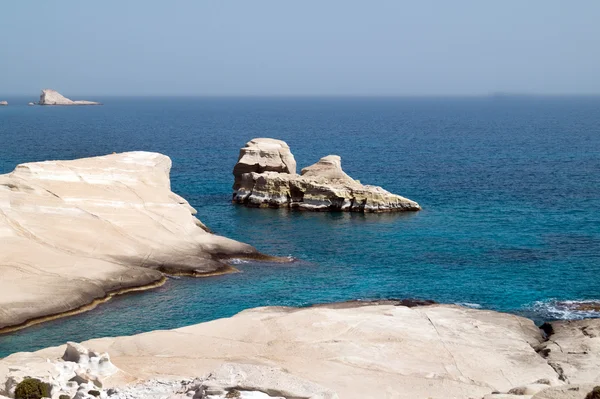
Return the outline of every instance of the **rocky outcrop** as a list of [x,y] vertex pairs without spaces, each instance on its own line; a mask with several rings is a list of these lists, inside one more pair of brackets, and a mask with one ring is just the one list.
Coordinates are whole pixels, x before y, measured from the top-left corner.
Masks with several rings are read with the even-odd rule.
[[284,141],[266,138],[259,138],[249,141],[240,151],[238,161],[235,166],[233,172],[235,178],[234,185],[234,191],[239,188],[244,174],[249,173],[278,172],[292,175],[296,173],[296,161],[288,146]]
[[[306,308],[267,307],[244,311],[232,317],[169,331],[158,331],[127,337],[98,339],[83,343],[84,347],[108,353],[124,375],[133,377],[140,383],[159,378],[177,382],[171,389],[172,398],[195,397],[200,389],[207,398],[239,397],[328,398],[358,399],[369,398],[420,399],[512,398],[525,399],[563,384],[554,368],[534,348],[546,340],[532,321],[518,316],[490,311],[436,304],[410,308],[391,301],[357,306],[322,306]],[[0,386],[4,380],[7,370],[17,365],[34,369],[48,360],[58,360],[66,350],[64,346],[31,353],[14,354],[0,361]],[[136,398],[128,380],[103,382],[103,390],[114,388]],[[159,388],[151,382],[134,389],[142,392],[149,387]],[[249,396],[250,392],[260,392],[270,396]],[[186,377],[185,389],[181,388],[182,377]]]
[[41,93],[40,98],[39,105],[101,105],[100,103],[96,102],[82,100],[78,100],[74,101],[67,98],[62,95],[56,91],[51,89],[43,89]]
[[600,319],[585,319],[587,320],[559,321],[549,323],[544,326],[548,334],[548,339],[536,348],[557,372],[563,381],[574,384],[587,383],[595,383],[600,386]]
[[252,207],[284,207],[301,210],[320,211],[382,212],[401,211],[416,211],[421,209],[418,203],[387,191],[380,187],[361,184],[359,181],[353,179],[342,170],[340,156],[330,155],[322,158],[315,164],[301,170],[301,176],[295,173],[296,163],[286,143],[277,139],[253,139],[241,150],[238,162],[234,168],[233,202]]
[[7,106],[8,104],[8,102],[6,101],[0,101],[0,106]]
[[117,373],[122,373],[117,367],[113,365],[107,353],[98,353],[75,343],[68,343],[65,353],[61,359],[56,359],[42,363],[26,363],[20,366],[15,366],[5,369],[3,385],[0,381],[0,393],[11,398],[15,397],[15,390],[19,383],[31,376],[47,384],[50,388],[52,396],[57,398],[62,395],[85,397],[90,390],[101,390],[104,384],[111,380]]
[[236,271],[224,261],[230,258],[266,258],[249,245],[209,233],[204,225],[194,216],[196,212],[186,200],[171,191],[169,176],[172,161],[165,155],[146,152],[129,152],[79,160],[38,162],[19,165],[12,173],[0,176],[0,300],[0,329],[20,325],[49,316],[83,310],[120,292],[161,284],[164,280],[163,273],[201,276]]

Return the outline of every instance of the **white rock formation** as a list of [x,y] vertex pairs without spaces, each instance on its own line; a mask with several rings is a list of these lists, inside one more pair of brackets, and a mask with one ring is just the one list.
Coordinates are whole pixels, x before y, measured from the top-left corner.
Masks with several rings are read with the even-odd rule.
[[416,211],[422,209],[416,202],[389,192],[378,186],[364,185],[348,176],[342,169],[340,156],[330,155],[322,158],[315,164],[301,170],[301,175],[294,174],[296,164],[287,144],[279,140],[259,138],[251,141],[241,150],[238,162],[234,168],[233,202],[252,207],[286,207],[314,211],[329,211],[334,210],[362,212]]
[[7,106],[8,104],[8,102],[6,101],[0,101],[0,106]]
[[171,191],[169,177],[171,160],[164,155],[146,152],[129,152],[79,160],[38,162],[19,165],[12,173],[0,176],[0,288],[0,328],[22,324],[32,319],[68,312],[107,298],[110,293],[158,284],[164,280],[162,271],[171,274],[204,275],[227,273],[236,270],[221,260],[231,258],[262,257],[253,247],[207,232],[205,226],[193,216],[196,212],[187,201]]
[[96,102],[82,100],[78,100],[74,101],[67,98],[62,95],[56,91],[51,89],[43,89],[41,93],[40,98],[39,105],[101,105],[100,103]]
[[240,150],[238,161],[235,166],[233,172],[235,177],[234,190],[237,190],[243,174],[253,172],[257,173],[270,172],[286,173],[287,174],[296,174],[296,161],[288,146],[284,141],[267,138],[258,138],[250,141]]
[[16,385],[28,377],[32,377],[48,384],[53,398],[57,398],[62,394],[66,394],[72,397],[81,391],[80,397],[85,397],[90,390],[98,390],[102,388],[103,383],[119,372],[118,368],[111,363],[109,355],[105,353],[99,354],[75,343],[68,343],[66,351],[62,359],[56,359],[52,361],[48,359],[44,363],[38,362],[26,363],[22,366],[8,368],[4,373],[4,384],[0,384],[0,394],[14,398]]
[[600,384],[600,319],[587,319],[585,320],[563,321],[552,322],[548,324],[549,339],[536,348],[545,358],[548,362],[559,374],[562,380],[573,384],[592,383]]
[[[170,386],[173,395],[196,395],[200,385],[207,394],[222,398],[227,390],[263,392],[273,397],[321,398],[336,395],[344,399],[382,398],[403,399],[478,399],[497,391],[505,394],[489,396],[496,399],[517,396],[508,392],[516,388],[524,388],[527,395],[517,395],[524,399],[542,385],[559,386],[558,374],[535,349],[545,339],[531,320],[513,315],[446,305],[436,305],[408,308],[387,301],[385,305],[360,306],[348,304],[302,308],[268,307],[244,311],[233,317],[169,331],[158,331],[127,337],[97,339],[82,344],[108,353],[125,375],[135,376],[140,382],[158,378],[174,381],[186,378],[185,389]],[[0,386],[6,379],[6,370],[18,366],[34,369],[46,363],[46,359],[58,359],[65,350],[65,346],[29,353],[14,354],[0,361]],[[129,388],[114,380],[103,386],[105,390],[116,385],[118,390]],[[190,380],[200,376],[201,382],[191,394]],[[151,384],[147,389],[154,392],[157,388]]]

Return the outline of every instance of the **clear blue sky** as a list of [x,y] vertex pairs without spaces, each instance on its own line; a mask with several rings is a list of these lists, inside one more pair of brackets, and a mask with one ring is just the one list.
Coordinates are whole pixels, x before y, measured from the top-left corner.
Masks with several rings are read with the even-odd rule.
[[300,1],[260,0],[217,1],[185,0],[22,1],[0,0],[0,96],[19,94],[37,95],[41,88],[54,88],[69,96],[82,94],[113,95],[474,95],[495,92],[550,94],[600,94],[600,0],[510,0],[494,1],[472,0],[405,1],[397,0],[304,0]]

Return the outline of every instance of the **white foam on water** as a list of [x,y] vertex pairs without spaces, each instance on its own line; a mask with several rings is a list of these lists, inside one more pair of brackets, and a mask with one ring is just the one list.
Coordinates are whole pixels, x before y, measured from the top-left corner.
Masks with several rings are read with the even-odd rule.
[[600,310],[585,310],[577,309],[580,305],[593,304],[600,305],[600,300],[550,300],[548,301],[537,301],[530,306],[536,313],[540,314],[543,318],[563,320],[575,320],[587,318],[600,318]]
[[457,305],[470,308],[477,309],[481,309],[482,307],[482,305],[475,303],[463,302],[459,302],[461,303],[454,303]]
[[236,265],[245,264],[251,262],[248,260],[236,258],[232,258],[227,261],[229,264]]

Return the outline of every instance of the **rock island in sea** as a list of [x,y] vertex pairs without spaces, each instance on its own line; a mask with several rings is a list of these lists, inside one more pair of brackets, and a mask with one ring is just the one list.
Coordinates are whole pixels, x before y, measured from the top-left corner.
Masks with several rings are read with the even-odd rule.
[[[40,95],[40,99],[37,105],[59,105],[63,106],[84,105],[103,105],[100,103],[91,101],[83,100],[72,100],[63,96],[63,95],[54,90],[50,89],[43,89]],[[29,104],[32,105],[32,103]]]
[[169,175],[172,160],[162,154],[146,152],[130,152],[68,161],[50,161],[21,164],[11,173],[0,176],[0,330],[4,331],[60,315],[84,310],[117,293],[156,286],[165,281],[164,273],[198,276],[228,273],[237,270],[225,262],[230,258],[269,259],[251,246],[212,233],[194,216],[196,212],[186,200],[171,191]]
[[284,141],[267,138],[257,138],[248,142],[240,151],[239,157],[234,169],[233,202],[252,207],[285,207],[295,209],[313,211],[387,212],[406,211],[417,211],[421,209],[420,205],[414,201],[389,192],[378,186],[364,185],[348,176],[342,169],[340,156],[329,155],[322,158],[316,163],[303,169],[300,175],[296,174],[296,162],[290,148]]

